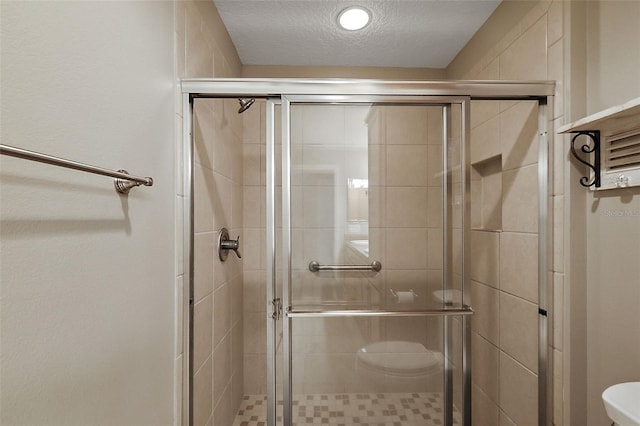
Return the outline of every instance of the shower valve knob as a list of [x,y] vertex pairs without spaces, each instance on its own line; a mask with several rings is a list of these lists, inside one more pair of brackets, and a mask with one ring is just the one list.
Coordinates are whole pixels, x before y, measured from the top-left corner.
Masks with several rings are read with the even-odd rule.
[[229,250],[234,251],[237,257],[241,259],[242,257],[239,251],[239,242],[240,238],[238,235],[237,239],[233,240],[229,238],[229,233],[226,228],[222,228],[219,235],[218,242],[218,253],[220,261],[224,261],[227,259]]

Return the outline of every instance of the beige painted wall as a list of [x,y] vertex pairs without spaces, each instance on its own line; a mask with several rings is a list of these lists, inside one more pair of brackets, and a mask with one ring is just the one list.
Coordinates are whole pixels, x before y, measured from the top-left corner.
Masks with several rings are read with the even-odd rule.
[[[588,425],[599,425],[608,424],[600,394],[609,386],[616,383],[640,380],[640,322],[637,315],[640,296],[640,187],[625,190],[613,190],[589,193],[587,207],[588,268],[587,293],[587,374],[588,380],[587,391]],[[587,2],[587,113],[591,114],[640,96],[640,49],[637,45],[640,41],[640,2],[634,1]]]
[[173,5],[169,2],[0,2],[1,7],[2,67],[1,93],[2,111],[2,143],[114,169],[125,168],[134,174],[154,177],[154,186],[132,189],[128,196],[117,195],[109,178],[3,156],[1,160],[1,261],[2,311],[1,412],[0,423],[8,425],[79,425],[102,424],[137,425],[173,425],[174,270],[173,55]]

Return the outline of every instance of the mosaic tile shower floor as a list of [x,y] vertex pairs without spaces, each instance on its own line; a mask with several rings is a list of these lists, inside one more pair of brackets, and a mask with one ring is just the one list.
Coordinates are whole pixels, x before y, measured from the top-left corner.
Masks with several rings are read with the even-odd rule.
[[[442,393],[424,393],[348,394],[329,394],[295,395],[293,402],[293,420],[295,425],[378,426],[430,426],[443,425],[442,406]],[[250,395],[244,397],[234,422],[232,426],[266,426],[266,395]],[[454,411],[454,424],[460,424],[460,414]]]

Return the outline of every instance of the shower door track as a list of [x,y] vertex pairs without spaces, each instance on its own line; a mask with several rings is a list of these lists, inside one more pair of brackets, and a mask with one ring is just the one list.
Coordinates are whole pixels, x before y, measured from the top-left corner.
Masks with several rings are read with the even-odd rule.
[[[402,81],[335,79],[186,79],[181,82],[183,97],[183,142],[182,146],[184,179],[181,192],[184,197],[184,267],[185,333],[188,337],[183,344],[182,425],[193,425],[193,384],[191,380],[193,339],[193,229],[194,194],[193,189],[193,105],[196,98],[223,98],[250,97],[270,100],[272,106],[267,108],[267,116],[274,117],[273,103],[288,107],[289,101],[302,102],[306,98],[328,103],[358,102],[363,103],[382,103],[402,105],[425,103],[433,105],[449,105],[460,102],[464,96],[467,114],[470,100],[538,101],[538,116],[539,143],[538,164],[539,212],[538,253],[539,330],[538,393],[538,424],[542,426],[550,424],[551,411],[550,362],[548,341],[550,322],[547,317],[548,307],[548,273],[550,265],[551,229],[549,220],[549,143],[548,130],[552,124],[555,81]],[[317,316],[460,316],[470,329],[467,317],[474,312],[463,301],[463,307],[419,311],[321,310],[295,308],[288,305],[288,297],[284,294],[285,324],[295,317]],[[271,281],[271,274],[275,275],[275,257],[267,257],[267,279]],[[275,250],[274,241],[267,241],[267,256],[273,255]],[[469,133],[469,115],[463,118],[463,133]],[[464,393],[470,395],[470,375],[466,374]],[[273,199],[267,190],[267,207],[274,210]],[[470,396],[465,403],[464,411],[470,413]],[[267,124],[267,137],[274,134],[274,129]],[[270,211],[267,222],[275,221],[274,211]],[[465,354],[463,363],[470,367],[470,361]],[[267,159],[274,158],[267,146]],[[270,376],[268,386],[273,386],[274,377]],[[269,177],[273,173],[267,173],[267,183],[274,183]],[[283,116],[283,129],[289,127]],[[273,171],[273,165],[267,164],[267,171]],[[283,163],[283,175],[289,171]],[[470,415],[463,424],[470,425]],[[274,238],[267,230],[267,239]],[[275,413],[269,406],[272,419]],[[463,259],[467,256],[463,246]]]

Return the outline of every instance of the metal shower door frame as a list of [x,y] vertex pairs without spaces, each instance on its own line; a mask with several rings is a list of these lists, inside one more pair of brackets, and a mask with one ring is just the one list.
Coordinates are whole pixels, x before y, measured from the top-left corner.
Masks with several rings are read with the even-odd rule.
[[[282,304],[284,308],[283,329],[283,426],[292,426],[293,369],[292,364],[292,318],[301,317],[342,317],[365,316],[377,317],[390,316],[406,317],[411,316],[436,316],[444,318],[444,356],[445,362],[444,375],[444,425],[453,425],[453,368],[451,362],[452,339],[449,335],[452,328],[449,324],[452,316],[460,316],[462,324],[462,364],[463,426],[471,426],[471,386],[470,345],[471,335],[470,320],[466,317],[473,313],[469,305],[468,286],[468,270],[465,266],[468,253],[468,239],[470,228],[470,163],[467,156],[470,148],[470,131],[469,124],[470,96],[428,96],[318,95],[282,95],[281,100],[282,128],[282,253],[285,263],[285,270],[282,276]],[[439,106],[443,108],[443,171],[443,202],[447,197],[447,193],[451,191],[449,174],[447,164],[447,149],[451,136],[451,105],[459,105],[461,109],[460,126],[460,147],[461,181],[463,185],[462,198],[462,221],[461,245],[463,252],[461,256],[463,305],[462,309],[425,310],[420,312],[393,311],[339,311],[333,310],[301,311],[294,308],[291,298],[292,271],[291,210],[291,104],[311,104],[315,105],[352,104]],[[447,233],[447,202],[443,203],[443,233]],[[267,134],[267,157],[274,160],[273,149],[268,146],[275,143]],[[443,273],[443,288],[451,288],[452,283]],[[268,418],[267,425],[275,426],[275,417]],[[268,382],[269,389],[275,392],[275,382]],[[273,194],[276,188],[267,186],[267,194]],[[274,241],[267,241],[267,247],[275,247]],[[267,254],[267,264],[274,261]],[[266,166],[274,173],[275,167]],[[273,177],[268,177],[268,182],[274,182]],[[447,237],[443,235],[443,240],[446,245]],[[447,255],[442,257],[447,263]]]
[[[175,243],[182,246],[182,270],[183,274],[182,303],[178,311],[183,317],[177,321],[182,324],[182,331],[178,330],[183,354],[180,366],[182,373],[181,389],[176,389],[176,403],[181,414],[180,423],[185,426],[193,424],[193,384],[191,379],[193,366],[193,262],[194,238],[193,234],[194,206],[194,136],[193,127],[194,100],[198,98],[225,98],[250,97],[277,100],[288,96],[303,95],[332,96],[336,102],[348,95],[377,96],[466,96],[473,100],[537,101],[538,107],[538,199],[539,203],[538,224],[539,361],[538,366],[538,425],[542,426],[551,425],[553,395],[551,385],[552,361],[549,338],[552,324],[548,315],[551,294],[548,290],[551,267],[552,229],[550,206],[552,194],[550,190],[551,162],[549,145],[554,139],[548,135],[553,126],[554,81],[408,81],[333,79],[285,79],[275,78],[245,79],[199,78],[181,80],[183,126],[177,147],[179,163],[177,182],[178,200],[178,212],[183,218],[182,239]],[[466,343],[470,343],[469,320],[462,316]],[[469,113],[463,121],[465,134],[469,132]],[[269,425],[275,424],[275,410],[276,402],[273,397],[273,420]],[[271,377],[269,385],[275,390],[275,378]],[[470,377],[464,387],[470,391]],[[467,258],[468,252],[465,246],[463,255]],[[470,413],[470,406],[465,406],[465,411]],[[275,273],[275,263],[271,272]]]

